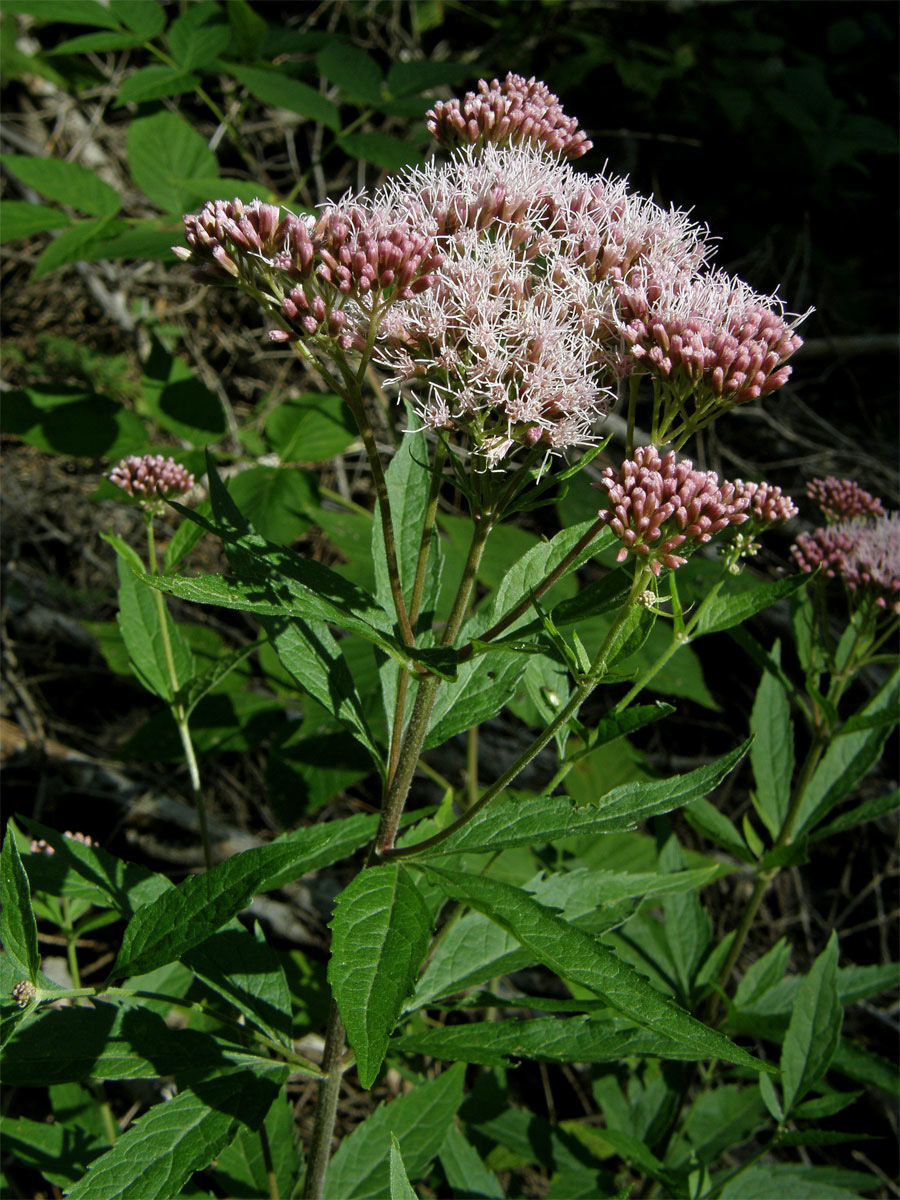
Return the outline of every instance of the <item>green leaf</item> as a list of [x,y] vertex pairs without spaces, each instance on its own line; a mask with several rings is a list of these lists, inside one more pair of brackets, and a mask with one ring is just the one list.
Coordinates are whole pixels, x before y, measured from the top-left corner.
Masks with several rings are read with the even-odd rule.
[[271,844],[240,853],[202,875],[188,877],[179,887],[166,891],[154,901],[137,910],[125,930],[113,973],[116,978],[143,973],[176,959],[199,944],[242,910],[256,892],[272,890],[313,870],[340,860],[359,846],[372,834],[372,821],[352,818],[346,821],[329,822],[301,830]]
[[16,960],[17,968],[23,970],[28,981],[33,983],[37,981],[40,968],[40,960],[35,919],[32,908],[30,885],[16,844],[12,820],[7,823],[6,835],[0,855],[0,903],[2,907],[0,914],[0,937],[6,952]]
[[895,811],[900,807],[900,788],[875,799],[867,801],[843,813],[827,825],[817,828],[809,840],[814,843],[838,833],[844,832],[861,824]]
[[424,867],[427,876],[453,900],[468,904],[508,931],[546,967],[599,995],[611,1006],[637,1024],[668,1037],[706,1057],[718,1058],[757,1070],[771,1069],[718,1032],[707,1027],[670,1002],[606,946],[545,908],[522,890],[488,877],[462,875],[434,867]]
[[194,669],[193,658],[189,647],[181,636],[164,603],[160,606],[156,593],[137,577],[133,563],[123,549],[124,543],[110,535],[104,535],[117,551],[117,562],[119,582],[117,621],[135,673],[143,685],[154,694],[171,703],[176,692],[191,681]]
[[[235,1140],[218,1151],[215,1162],[215,1177],[227,1195],[245,1198],[254,1197],[271,1200],[271,1194],[266,1163],[260,1136],[246,1129],[240,1129]],[[302,1168],[302,1157],[298,1144],[298,1131],[294,1118],[293,1103],[283,1092],[272,1105],[264,1122],[278,1197],[292,1197]]]
[[559,1063],[578,1062],[585,1063],[618,1062],[632,1056],[655,1056],[675,1060],[697,1060],[704,1057],[704,1053],[665,1035],[638,1028],[616,1019],[577,1016],[566,1018],[507,1019],[503,1021],[475,1021],[405,1035],[395,1040],[396,1048],[404,1054],[420,1054],[447,1061],[465,1061],[489,1067],[506,1066],[512,1060],[523,1059]]
[[4,200],[0,204],[0,244],[31,236],[36,233],[68,226],[71,222],[71,218],[63,212],[43,205],[22,201]]
[[82,35],[62,42],[47,51],[48,57],[56,55],[107,51],[130,48],[141,45],[144,39],[132,32],[127,33],[119,32],[108,32]]
[[6,391],[0,412],[0,429],[49,454],[62,454],[85,458],[118,457],[143,451],[146,445],[146,428],[143,421],[120,404],[82,389],[38,385],[33,388]]
[[281,72],[227,63],[223,67],[255,96],[265,104],[297,113],[311,120],[322,124],[336,132],[340,129],[340,119],[337,107],[312,87]]
[[142,382],[143,404],[151,416],[180,440],[201,447],[217,441],[224,435],[226,428],[224,411],[218,397],[203,384],[183,360],[169,353],[155,336],[151,342],[151,353],[145,365]]
[[24,13],[32,16],[40,23],[44,24],[56,22],[78,25],[83,25],[114,29],[118,28],[118,20],[113,12],[97,0],[4,0],[3,9],[5,13]]
[[714,789],[734,768],[749,749],[749,741],[718,760],[684,775],[662,780],[627,783],[612,790],[593,805],[578,806],[566,797],[523,798],[516,794],[500,796],[478,812],[457,831],[424,853],[423,858],[465,851],[488,851],[516,845],[538,845],[563,837],[593,833],[606,833],[633,828],[640,820],[677,808]]
[[200,86],[200,77],[181,68],[157,65],[140,69],[125,79],[120,87],[114,107],[120,107],[129,103],[138,103],[194,91]]
[[246,0],[226,0],[226,7],[229,24],[236,48],[241,57],[248,60],[256,59],[267,36],[268,27],[265,19],[256,12]]
[[416,1197],[407,1177],[400,1150],[400,1146],[396,1136],[392,1133],[389,1168],[390,1180],[390,1194],[391,1200],[416,1200]]
[[527,664],[525,656],[496,652],[482,655],[461,665],[454,680],[440,688],[430,719],[429,729],[424,745],[426,750],[442,744],[450,738],[486,720],[497,716],[514,692]]
[[735,594],[729,592],[728,582],[703,613],[692,635],[692,640],[711,633],[728,629],[741,624],[757,613],[800,590],[808,584],[810,576],[802,574],[770,583],[761,583],[748,590],[741,590]]
[[338,898],[332,923],[332,945],[328,973],[329,982],[356,1057],[361,1086],[370,1089],[379,1072],[392,1033],[404,1003],[413,990],[420,965],[428,946],[431,929],[431,915],[410,874],[396,863],[362,870]]
[[791,949],[783,936],[769,951],[751,965],[740,980],[734,999],[735,1005],[740,1008],[752,1005],[757,999],[781,982],[784,978]]
[[221,655],[208,670],[193,676],[188,683],[179,689],[176,699],[184,708],[185,716],[189,717],[196,705],[201,700],[215,688],[258,647],[259,643],[250,643],[230,652]]
[[487,1168],[479,1154],[456,1125],[451,1123],[439,1152],[440,1162],[448,1181],[455,1194],[479,1198],[483,1200],[503,1200],[504,1193],[494,1173]]
[[209,9],[201,5],[195,5],[173,21],[166,33],[172,55],[178,64],[185,70],[209,66],[231,41],[231,35],[228,26],[221,22],[219,8]]
[[127,154],[132,177],[139,188],[164,212],[180,215],[188,209],[190,199],[186,183],[199,177],[215,176],[218,172],[215,156],[201,136],[183,118],[172,112],[164,111],[132,122],[127,136]]
[[743,861],[749,862],[755,861],[745,842],[743,836],[730,819],[706,799],[699,798],[686,807],[685,816],[689,824],[716,844]]
[[38,1170],[48,1182],[59,1188],[68,1188],[84,1173],[91,1159],[106,1148],[103,1143],[85,1135],[83,1131],[69,1128],[60,1123],[38,1122],[23,1116],[13,1118],[0,1116],[0,1133],[6,1153],[15,1156],[17,1163]]
[[353,44],[336,38],[329,41],[316,55],[316,64],[320,72],[331,82],[337,85],[345,96],[363,101],[368,104],[377,104],[381,97],[382,73],[376,61],[366,52]]
[[417,94],[447,85],[456,85],[464,82],[472,76],[472,68],[465,63],[437,62],[426,60],[392,61],[387,80],[387,88],[391,95],[396,97],[413,94]]
[[781,1064],[784,1112],[787,1116],[826,1072],[838,1046],[843,1015],[837,985],[838,940],[833,931],[825,950],[818,957],[799,988],[782,1050]]
[[900,1072],[895,1061],[888,1060],[870,1051],[846,1038],[842,1038],[831,1064],[832,1069],[839,1071],[857,1082],[873,1086],[894,1097],[900,1098]]
[[[423,433],[416,429],[405,434],[385,473],[395,535],[397,560],[403,592],[407,605],[410,604],[418,559],[424,515],[430,488],[431,474],[428,465],[428,447]],[[372,527],[372,556],[375,566],[376,596],[385,611],[392,611],[392,597],[385,556],[380,513],[376,511]],[[432,540],[420,611],[432,618],[440,587],[441,542],[436,533]],[[426,627],[433,623],[429,618]]]
[[[752,795],[754,807],[774,841],[780,834],[789,809],[794,765],[794,734],[788,694],[777,678],[768,672],[764,672],[757,691],[750,719],[750,730],[756,737],[749,753],[757,790]],[[774,662],[780,664],[780,642],[776,641],[770,654]]]
[[879,1181],[873,1176],[832,1167],[766,1162],[741,1171],[717,1193],[722,1200],[757,1200],[764,1196],[777,1196],[779,1200],[859,1200],[859,1193],[879,1187]]
[[[888,724],[866,729],[832,740],[812,777],[804,795],[797,819],[797,832],[809,831],[852,791],[879,759],[892,726]],[[897,713],[900,702],[900,671],[895,671],[877,693],[859,712],[865,716]]]
[[[206,1167],[224,1145],[230,1142],[242,1126],[255,1130],[260,1125],[288,1074],[288,1068],[277,1064],[265,1065],[261,1062],[254,1070],[230,1071],[196,1085],[196,1090],[186,1090],[170,1101],[157,1104],[135,1122],[107,1153],[93,1161],[87,1172],[68,1194],[69,1200],[125,1200],[140,1194],[142,1200],[171,1200],[195,1171]],[[240,1097],[240,1106],[235,1106],[235,1097]]]
[[97,247],[101,245],[105,239],[122,233],[127,227],[123,222],[106,217],[97,219],[77,222],[52,239],[38,259],[31,277],[36,280],[67,264],[74,262],[91,260]]
[[26,184],[50,199],[94,216],[107,218],[115,215],[121,207],[121,200],[117,191],[99,178],[95,172],[77,163],[49,157],[42,158],[4,154],[0,156],[0,162]]
[[409,1177],[417,1179],[423,1175],[431,1159],[439,1152],[463,1098],[464,1067],[456,1066],[432,1080],[418,1085],[411,1091],[387,1103],[383,1103],[342,1142],[328,1167],[324,1194],[348,1200],[390,1200],[390,1133],[397,1137]]
[[147,41],[155,37],[165,28],[166,18],[163,6],[154,0],[109,0],[109,10],[121,23],[140,35]]
[[338,145],[350,157],[364,160],[390,171],[402,171],[411,166],[421,164],[422,154],[417,146],[403,139],[379,132],[345,133],[338,138]]
[[241,472],[230,481],[230,494],[243,513],[263,537],[274,543],[289,545],[298,540],[311,524],[307,511],[315,501],[317,493],[317,482],[313,475],[300,469],[257,466]]
[[307,462],[312,463],[325,461],[341,454],[358,438],[359,434],[347,405],[339,396],[319,393],[305,393],[292,398],[273,409],[265,423],[265,432],[283,463]]
[[4,1073],[7,1086],[40,1086],[95,1079],[154,1079],[173,1075],[184,1087],[225,1067],[264,1065],[267,1061],[207,1032],[190,1029],[170,1029],[162,1016],[134,1003],[122,1007],[96,1001],[91,1008],[42,1009],[15,1034],[4,1051]]
[[[544,878],[540,876],[525,885],[525,889],[543,904],[559,909],[564,919],[595,931],[610,928],[622,923],[633,911],[638,899],[681,889],[698,887],[712,878],[719,867],[713,866],[668,875],[606,871],[582,868]],[[410,1008],[418,1008],[435,1000],[508,972],[533,966],[535,958],[519,944],[511,933],[500,928],[480,912],[467,912],[442,936],[441,953],[433,958],[422,975]]]
[[[684,1004],[690,1007],[697,982],[698,972],[712,941],[711,921],[696,891],[672,893],[663,899],[664,932],[667,948],[674,968],[678,992]],[[661,871],[677,873],[684,867],[684,855],[674,834],[667,838],[660,850],[658,861]]]

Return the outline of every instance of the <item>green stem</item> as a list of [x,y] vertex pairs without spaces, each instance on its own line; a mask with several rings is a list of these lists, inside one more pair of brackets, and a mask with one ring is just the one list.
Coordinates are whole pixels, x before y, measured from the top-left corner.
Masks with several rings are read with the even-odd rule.
[[[205,866],[208,871],[212,865],[205,799],[202,792],[198,764],[189,729],[188,719],[183,706],[173,700],[170,704],[170,709],[177,726],[189,774],[191,789],[197,814]],[[173,696],[179,691],[179,684],[168,626],[168,614],[162,592],[154,587],[153,591],[166,663]],[[153,515],[151,511],[145,511],[150,575],[159,575],[153,528]]]
[[382,855],[393,859],[421,853],[441,843],[462,827],[502,792],[572,718],[576,716],[581,705],[594,689],[605,672],[608,658],[621,629],[643,589],[649,572],[647,568],[637,568],[630,593],[591,664],[588,672],[575,689],[569,701],[553,720],[504,773],[459,818],[437,834],[411,846],[400,848],[388,847],[380,843]]
[[466,791],[467,803],[469,807],[477,803],[478,795],[479,725],[474,725],[467,731],[466,776]]
[[279,1200],[279,1188],[272,1157],[271,1148],[265,1124],[260,1124],[258,1134],[269,1193],[270,1200]]
[[304,1200],[323,1200],[326,1170],[330,1156],[343,1070],[344,1029],[336,1003],[332,999],[323,1055],[322,1068],[324,1075],[319,1084],[319,1090],[303,1194]]
[[[386,796],[375,842],[375,853],[379,854],[392,847],[402,813],[427,733],[430,718],[441,681],[437,676],[429,675],[420,681],[412,711],[400,751],[395,774]],[[456,637],[468,606],[487,539],[493,526],[493,512],[473,514],[475,525],[466,562],[453,607],[441,639],[441,646],[451,646]]]

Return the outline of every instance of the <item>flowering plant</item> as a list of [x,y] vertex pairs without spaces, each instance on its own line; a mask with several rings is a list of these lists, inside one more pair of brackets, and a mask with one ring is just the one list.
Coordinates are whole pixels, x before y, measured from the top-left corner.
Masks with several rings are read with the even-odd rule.
[[[767,482],[725,481],[679,454],[691,437],[740,404],[765,397],[787,382],[799,318],[712,266],[705,230],[610,177],[575,170],[591,143],[543,84],[511,75],[430,110],[429,127],[451,156],[303,216],[265,202],[211,201],[185,219],[186,245],[178,251],[200,282],[236,289],[260,304],[273,342],[286,345],[348,405],[365,448],[376,502],[370,587],[260,535],[209,459],[207,514],[179,505],[194,479],[163,458],[125,459],[109,478],[146,507],[148,563],[119,539],[121,632],[138,677],[171,707],[189,766],[209,870],[176,886],[46,830],[23,862],[12,836],[4,843],[4,886],[16,909],[4,932],[18,969],[10,1060],[18,1082],[34,1077],[34,1048],[71,1017],[73,1034],[105,1022],[133,1059],[99,1058],[90,1079],[137,1076],[141,1022],[154,1074],[175,1074],[178,1096],[149,1112],[84,1174],[68,1195],[98,1198],[148,1137],[161,1162],[173,1127],[206,1122],[207,1137],[182,1146],[152,1196],[175,1195],[218,1154],[218,1186],[230,1142],[256,1131],[265,1186],[276,1197],[276,1096],[290,1081],[316,1080],[317,1099],[305,1166],[291,1177],[306,1197],[407,1196],[437,1157],[439,1182],[462,1194],[504,1194],[482,1156],[491,1127],[472,1099],[458,1126],[466,1062],[499,1069],[513,1058],[592,1065],[604,1129],[575,1121],[553,1131],[555,1160],[581,1176],[578,1195],[621,1195],[636,1175],[648,1195],[749,1197],[763,1176],[792,1180],[796,1122],[850,1103],[824,1080],[842,1045],[837,937],[832,936],[796,988],[790,1020],[760,1021],[757,1002],[785,980],[781,943],[734,979],[755,914],[778,871],[803,862],[809,841],[886,810],[862,805],[832,816],[877,758],[895,718],[896,671],[849,720],[838,709],[847,686],[865,668],[884,664],[898,609],[897,518],[848,482],[816,481],[811,488],[843,522],[797,539],[799,573],[765,582],[742,568],[763,534],[797,515],[792,501]],[[356,740],[380,780],[380,812],[313,824],[214,863],[190,721],[195,704],[255,647],[245,647],[204,675],[165,606],[164,596],[250,613],[307,706]],[[579,764],[673,710],[642,695],[699,638],[728,630],[763,671],[748,729],[721,757],[667,778],[606,780],[588,797],[574,786]],[[365,851],[335,902],[321,1053],[297,1046],[285,973],[273,951],[234,922],[250,898]],[[127,920],[118,956],[102,986],[60,989],[40,973],[30,891],[49,887],[51,856],[94,903]],[[625,412],[625,451],[601,471],[591,514],[530,547],[483,596],[485,551],[506,521],[549,504],[609,446],[602,419],[620,401]],[[220,539],[231,574],[179,574],[158,569],[152,524],[164,498],[192,526]],[[351,1070],[368,1091],[390,1062],[422,1065],[410,1094],[377,1109],[331,1154],[342,1083]],[[170,999],[164,972],[179,961],[211,998],[185,1057],[152,1005]],[[743,626],[782,599],[791,599],[806,693]],[[739,868],[752,876],[751,895],[733,929],[716,942],[698,890]],[[478,758],[478,727],[508,704],[531,732],[503,769]],[[405,404],[405,432],[386,466],[364,386],[375,371]],[[817,588],[838,574],[850,591],[850,623],[836,648],[816,636],[810,572]],[[722,1150],[695,1115],[720,1103],[740,1111],[753,1155],[715,1167]],[[420,781],[438,772],[423,755],[462,734],[467,740],[465,780],[432,805]],[[469,511],[467,549],[450,588],[438,512],[451,494]],[[755,787],[742,829],[707,799],[748,755]],[[613,845],[646,819],[656,823],[650,871],[616,872]],[[678,810],[725,859],[691,867],[667,817]],[[610,1063],[634,1062],[629,1094],[646,1098],[647,1122],[625,1101]],[[547,995],[526,993],[507,973],[536,963]],[[352,666],[364,659],[378,675],[379,704],[361,690]],[[53,1001],[85,997],[95,1008],[60,1010]],[[524,875],[517,853],[547,849]],[[617,1179],[602,1165],[614,1152],[623,1162]],[[553,1194],[569,1196],[560,1164]],[[591,870],[588,844],[607,867]],[[242,1087],[239,1116],[227,1101]]]

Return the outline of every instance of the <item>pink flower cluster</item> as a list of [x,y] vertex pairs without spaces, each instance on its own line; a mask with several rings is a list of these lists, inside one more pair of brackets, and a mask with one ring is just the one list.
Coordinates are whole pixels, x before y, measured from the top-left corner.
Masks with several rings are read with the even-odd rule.
[[841,578],[851,595],[860,600],[872,596],[877,607],[900,613],[900,513],[886,511],[880,499],[863,489],[854,481],[829,477],[812,479],[807,485],[807,495],[821,507],[828,523],[809,534],[800,534],[791,551],[802,571],[811,572],[819,567],[827,578]]
[[630,552],[644,558],[653,574],[658,576],[662,566],[675,569],[688,560],[672,552],[686,543],[701,544],[726,527],[746,521],[750,497],[737,495],[735,486],[727,482],[720,483],[716,472],[695,470],[690,460],[677,461],[673,451],[662,457],[653,445],[637,448],[632,459],[625,460],[618,471],[610,467],[605,469],[596,487],[606,490],[611,507],[598,514],[623,543],[616,560],[623,563]]
[[567,117],[556,96],[544,84],[533,77],[528,80],[510,71],[502,83],[495,79],[489,84],[484,80],[479,80],[477,93],[468,92],[462,100],[439,101],[427,114],[427,128],[439,143],[450,148],[461,145],[537,143],[549,152],[573,159],[584,155],[593,145],[579,128],[577,118]]
[[886,512],[880,499],[863,489],[854,481],[829,476],[824,478],[814,478],[806,484],[806,493],[809,498],[815,501],[828,521],[846,521],[857,517],[874,516],[885,516]]
[[742,281],[717,271],[692,279],[687,273],[669,270],[658,275],[646,270],[624,282],[619,295],[622,329],[634,365],[664,379],[676,382],[681,378],[691,386],[693,410],[700,412],[713,400],[713,409],[721,412],[721,401],[728,407],[763,396],[784,385],[792,372],[786,361],[803,343],[794,330],[799,319],[786,320],[775,298],[758,296]]
[[186,494],[194,485],[194,477],[185,467],[175,462],[171,457],[165,458],[161,455],[130,456],[123,459],[112,469],[107,477],[130,496],[145,501],[157,500]]
[[734,484],[735,499],[739,500],[746,498],[749,502],[746,512],[748,519],[752,520],[757,529],[784,523],[796,516],[799,511],[789,496],[784,495],[780,487],[764,482],[759,483],[736,480]]

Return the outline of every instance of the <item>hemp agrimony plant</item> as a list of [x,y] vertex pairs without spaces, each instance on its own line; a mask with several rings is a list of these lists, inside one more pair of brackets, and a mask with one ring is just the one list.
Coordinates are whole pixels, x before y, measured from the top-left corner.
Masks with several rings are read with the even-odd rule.
[[[891,986],[883,968],[842,967],[834,934],[804,976],[789,975],[785,940],[751,963],[745,945],[765,893],[780,870],[804,864],[811,843],[897,808],[896,794],[843,805],[878,758],[896,719],[900,541],[898,517],[849,481],[815,480],[809,487],[831,523],[796,540],[797,573],[766,582],[744,568],[766,531],[797,516],[793,501],[767,482],[724,481],[679,453],[699,429],[784,385],[800,339],[780,303],[713,267],[702,228],[611,178],[574,169],[591,144],[543,84],[511,75],[429,112],[429,128],[449,156],[304,216],[262,202],[214,201],[186,218],[183,257],[200,283],[232,288],[258,301],[272,332],[353,413],[372,474],[371,587],[260,535],[209,459],[207,512],[177,504],[194,480],[163,458],[124,460],[109,477],[146,508],[147,563],[120,540],[120,630],[138,678],[170,706],[186,755],[209,868],[177,885],[88,844],[35,826],[32,846],[9,833],[3,852],[7,1077],[16,1084],[86,1084],[105,1121],[62,1176],[72,1200],[189,1195],[372,1197],[524,1195],[722,1197],[854,1195],[879,1181],[817,1163],[794,1148],[820,1144],[808,1124],[853,1103],[829,1072],[871,1083],[878,1070],[841,1032],[842,1004]],[[379,780],[380,812],[309,824],[213,865],[190,722],[192,709],[254,646],[199,672],[164,597],[250,613],[307,707],[356,740]],[[672,706],[646,696],[699,638],[728,631],[761,675],[749,723],[722,757],[669,777],[604,781],[604,754],[615,741],[666,717]],[[322,1023],[298,1022],[321,1041],[297,1041],[299,993],[281,954],[236,919],[254,896],[342,862],[344,886],[334,906]],[[628,423],[625,451],[598,476],[595,510],[486,574],[492,543],[523,514],[548,508],[599,453],[606,410],[621,399]],[[40,972],[35,915],[75,938],[114,919],[125,922],[118,953],[102,984],[61,988]],[[508,1104],[506,1072],[512,1061],[570,1065],[586,1116],[554,1124]],[[164,500],[223,545],[230,574],[183,574],[157,566],[153,527]],[[404,1079],[404,1094],[375,1108],[336,1146],[336,1120],[344,1079],[375,1090],[389,1067]],[[105,1082],[170,1076],[175,1084],[120,1133]],[[752,883],[737,924],[717,938],[700,891],[742,870]],[[374,372],[398,395],[401,438],[390,456],[378,445],[368,384]],[[478,726],[508,706],[526,731],[502,762],[479,755]],[[760,645],[745,622],[789,598],[794,648]],[[747,756],[753,784],[741,827],[710,798]],[[315,1081],[310,1143],[301,1152],[287,1101],[300,1081]],[[441,529],[442,505],[464,509],[467,549],[454,564]],[[444,778],[438,748],[460,734],[467,740],[464,779]],[[683,848],[668,815],[680,809],[712,854]],[[601,765],[592,795],[566,789],[589,758]],[[838,625],[827,593],[842,580],[849,606]],[[532,1164],[546,1173],[539,1192],[513,1172]],[[856,712],[846,712],[849,685],[863,680]]]

